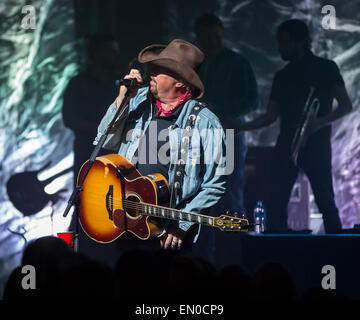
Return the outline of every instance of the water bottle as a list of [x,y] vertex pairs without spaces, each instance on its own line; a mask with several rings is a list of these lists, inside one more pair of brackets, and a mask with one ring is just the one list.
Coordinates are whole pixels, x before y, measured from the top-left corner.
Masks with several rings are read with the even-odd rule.
[[265,231],[265,227],[266,213],[265,209],[261,200],[258,200],[254,209],[254,213],[255,229],[255,233],[258,234],[262,233]]

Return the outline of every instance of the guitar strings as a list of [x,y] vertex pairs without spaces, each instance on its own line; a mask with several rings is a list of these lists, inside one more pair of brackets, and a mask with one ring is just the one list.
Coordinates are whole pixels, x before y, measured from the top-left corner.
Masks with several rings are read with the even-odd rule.
[[[206,224],[213,224],[214,217],[201,215],[201,214],[178,211],[175,209],[163,207],[156,207],[155,205],[127,200],[126,199],[122,201],[117,201],[117,204],[124,204],[124,207],[126,210],[133,209],[140,214],[144,214],[153,215],[160,217],[164,217],[172,219],[175,219],[183,216],[187,217],[187,221],[199,222],[199,217],[202,223],[206,222]],[[144,208],[148,208],[147,210]]]
[[[172,208],[169,208],[152,204],[151,203],[139,202],[128,200],[125,197],[124,201],[121,196],[119,197],[112,197],[112,203],[116,205],[127,204],[136,206],[135,207],[133,207],[134,209],[138,206],[147,206],[153,208],[151,209],[160,210],[166,210],[173,211],[178,214],[189,214],[199,216],[206,218],[210,217],[208,216],[196,213],[192,213],[184,212],[180,210]],[[106,198],[106,195],[100,195],[97,193],[89,193],[85,196],[88,198],[90,197],[93,198],[100,199]]]
[[[170,208],[170,209],[164,207],[160,208],[143,203],[134,202],[132,201],[124,200],[125,203],[124,208],[126,211],[132,209],[136,211],[136,213],[145,215],[171,219],[176,220],[184,220],[213,226],[214,222],[214,217],[208,216],[202,216],[198,214],[183,212],[177,212]],[[146,210],[145,207],[152,208]]]
[[[113,204],[118,205],[124,204],[125,209],[129,210],[133,209],[141,213],[150,215],[154,215],[160,217],[164,217],[172,219],[180,218],[181,214],[188,218],[183,220],[195,222],[199,222],[199,218],[204,225],[204,223],[212,225],[214,217],[203,215],[196,213],[190,213],[171,208],[161,207],[160,208],[155,205],[150,204],[141,202],[137,202],[125,199],[121,197],[113,197]],[[88,193],[86,198],[90,197],[94,199],[106,198],[106,195],[100,195],[97,193]],[[145,207],[152,208],[149,210],[145,210]]]
[[[137,213],[152,216],[163,217],[176,220],[180,218],[182,220],[209,225],[211,226],[214,225],[215,217],[208,216],[195,213],[190,213],[181,211],[176,209],[163,207],[157,207],[157,205],[150,204],[142,202],[131,201],[126,199],[122,200],[121,201],[122,197],[111,198],[116,205],[124,204],[125,210],[134,209]],[[100,195],[97,193],[89,193],[87,196],[88,199],[91,194],[91,198],[95,198],[97,199],[106,197],[104,195]],[[230,218],[234,220],[231,222],[240,226],[243,219],[235,217]],[[188,219],[182,219],[181,215],[184,215]],[[151,209],[145,210],[146,207]]]

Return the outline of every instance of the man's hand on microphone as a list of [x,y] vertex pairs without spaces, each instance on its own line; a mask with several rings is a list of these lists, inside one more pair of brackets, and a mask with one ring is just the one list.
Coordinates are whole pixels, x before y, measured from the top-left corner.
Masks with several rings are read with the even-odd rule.
[[[120,86],[118,98],[117,96],[116,101],[116,106],[119,107],[124,97],[127,90],[130,90],[130,98],[132,98],[136,96],[138,89],[138,85],[134,85],[129,87],[129,88],[123,85],[121,86]],[[143,80],[139,70],[135,69],[131,69],[129,74],[124,77],[124,79],[136,79],[136,82],[139,83],[143,83]]]

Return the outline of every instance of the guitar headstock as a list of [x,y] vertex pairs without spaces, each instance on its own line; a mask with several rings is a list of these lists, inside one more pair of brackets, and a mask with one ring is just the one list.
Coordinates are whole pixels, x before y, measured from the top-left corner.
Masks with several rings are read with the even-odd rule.
[[234,216],[229,215],[227,211],[227,214],[223,214],[218,217],[214,217],[214,226],[218,228],[223,231],[241,231],[245,232],[249,231],[250,226],[249,222],[244,216],[240,218],[238,217],[236,212],[235,211]]

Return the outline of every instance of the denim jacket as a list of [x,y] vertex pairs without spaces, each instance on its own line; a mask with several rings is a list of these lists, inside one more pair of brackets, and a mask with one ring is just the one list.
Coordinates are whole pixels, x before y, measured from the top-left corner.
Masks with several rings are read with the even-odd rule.
[[[224,131],[218,118],[207,108],[203,108],[196,119],[194,130],[188,150],[188,156],[185,167],[185,172],[181,189],[181,195],[175,199],[176,208],[190,213],[208,213],[208,209],[217,203],[226,190],[226,178],[225,171],[226,167],[225,158],[225,152],[226,144]],[[136,96],[129,101],[128,109],[117,119],[106,140],[103,147],[118,153],[136,164],[135,153],[139,145],[140,138],[148,127],[152,117],[152,110],[148,107],[150,103],[147,99],[148,87],[139,89]],[[173,185],[176,163],[180,146],[181,136],[193,106],[199,101],[191,99],[186,101],[175,124],[169,127],[170,162],[169,169],[169,186]],[[94,142],[96,144],[112,119],[116,111],[116,102],[109,107],[98,128],[98,134]],[[179,227],[186,232],[193,223],[188,221],[179,221]],[[200,227],[195,240],[199,234]]]

